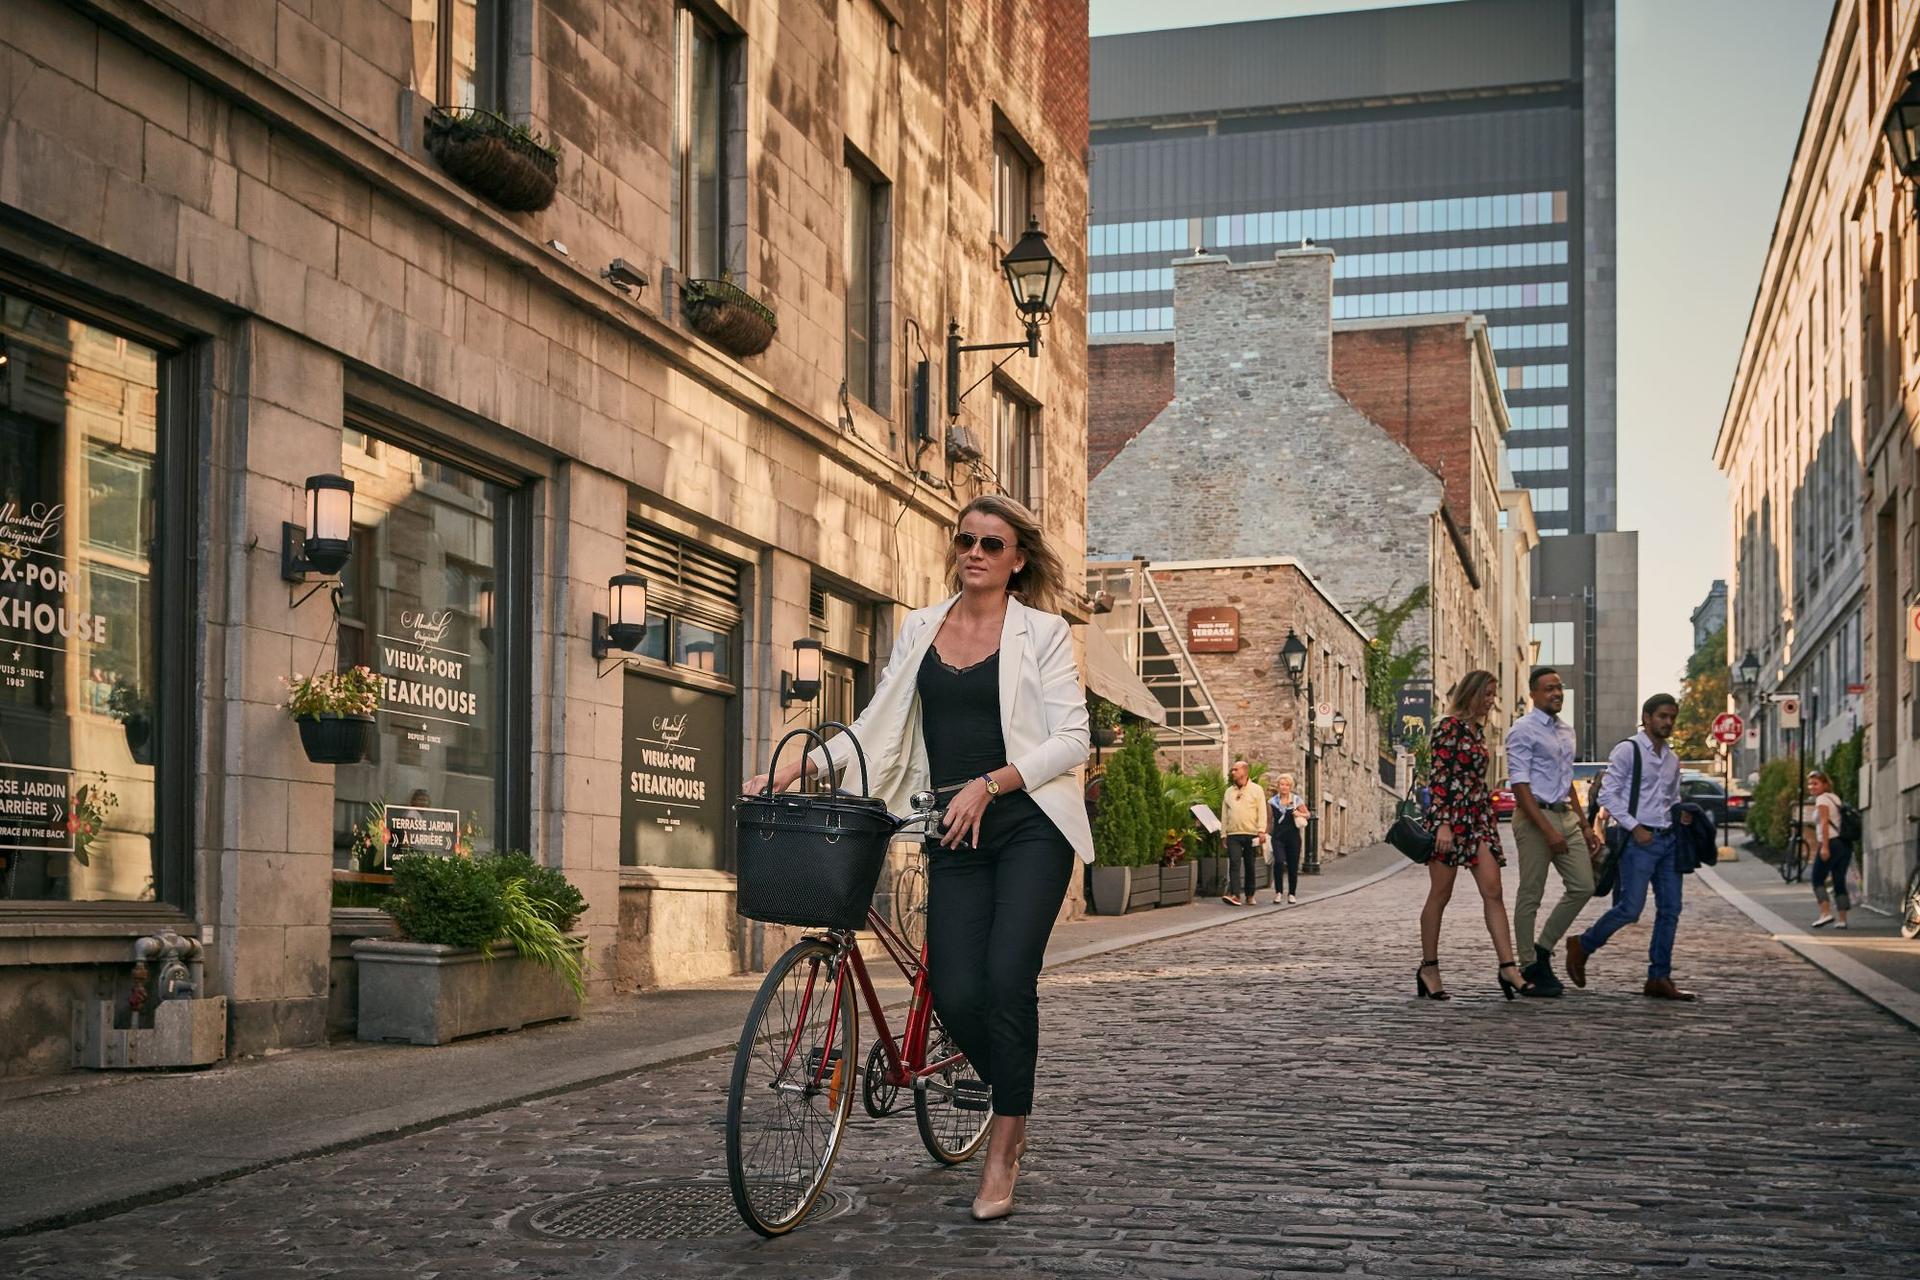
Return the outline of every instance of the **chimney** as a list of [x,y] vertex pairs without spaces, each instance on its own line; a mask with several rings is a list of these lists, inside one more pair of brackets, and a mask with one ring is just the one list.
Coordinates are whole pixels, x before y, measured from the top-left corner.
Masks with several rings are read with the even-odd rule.
[[1196,409],[1214,397],[1272,399],[1272,392],[1332,389],[1332,248],[1309,247],[1277,251],[1271,261],[1235,265],[1224,257],[1203,252],[1174,262],[1174,283],[1176,400]]

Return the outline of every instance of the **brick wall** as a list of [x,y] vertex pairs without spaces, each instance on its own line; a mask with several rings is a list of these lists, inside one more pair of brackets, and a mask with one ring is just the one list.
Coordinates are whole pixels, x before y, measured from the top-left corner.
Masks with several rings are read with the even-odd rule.
[[1174,343],[1102,343],[1088,347],[1088,429],[1087,460],[1090,479],[1095,476],[1171,402],[1174,392]]
[[1378,726],[1365,709],[1364,656],[1367,637],[1326,598],[1297,563],[1281,562],[1255,565],[1153,566],[1152,576],[1176,626],[1184,626],[1188,610],[1226,605],[1240,611],[1241,649],[1233,653],[1194,653],[1193,661],[1212,694],[1227,731],[1230,757],[1267,762],[1270,776],[1290,771],[1303,795],[1306,787],[1307,703],[1303,692],[1296,695],[1278,656],[1290,628],[1309,644],[1316,698],[1347,717],[1347,732],[1340,747],[1323,746],[1316,788],[1324,856],[1347,852],[1378,840],[1385,828],[1387,811],[1377,769]]

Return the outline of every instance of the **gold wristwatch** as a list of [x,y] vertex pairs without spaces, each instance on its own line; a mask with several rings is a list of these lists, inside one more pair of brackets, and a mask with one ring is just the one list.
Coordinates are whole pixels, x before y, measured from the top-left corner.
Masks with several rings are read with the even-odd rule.
[[1001,789],[998,783],[989,775],[981,775],[980,779],[984,784],[987,792],[990,798],[997,797],[1000,793]]

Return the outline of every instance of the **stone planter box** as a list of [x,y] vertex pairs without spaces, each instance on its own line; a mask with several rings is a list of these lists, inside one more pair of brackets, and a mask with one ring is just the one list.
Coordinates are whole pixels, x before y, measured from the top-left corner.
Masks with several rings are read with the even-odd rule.
[[1183,905],[1193,901],[1198,884],[1199,868],[1194,862],[1184,862],[1175,866],[1160,868],[1160,884],[1157,905],[1162,907]]
[[[579,1017],[582,1003],[562,976],[520,958],[510,944],[494,944],[490,961],[475,949],[383,939],[361,939],[351,944],[358,977],[357,1038],[364,1041],[398,1041],[431,1046],[486,1032],[515,1031],[530,1024]],[[571,944],[584,951],[585,937],[578,937]]]
[[1225,892],[1226,882],[1226,859],[1218,856],[1204,856],[1197,859],[1198,877],[1197,893],[1204,896],[1217,896]]

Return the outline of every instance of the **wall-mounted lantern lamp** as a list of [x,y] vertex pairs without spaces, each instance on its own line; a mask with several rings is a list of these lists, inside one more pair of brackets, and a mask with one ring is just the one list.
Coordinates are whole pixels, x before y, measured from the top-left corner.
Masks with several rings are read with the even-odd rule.
[[1760,674],[1761,665],[1754,651],[1750,648],[1742,659],[1737,671],[1740,684],[1750,690],[1756,685]]
[[802,638],[793,641],[791,669],[782,673],[780,699],[783,708],[796,703],[811,703],[820,694],[823,674],[823,646],[818,639]]
[[1295,692],[1299,692],[1310,652],[1291,627],[1279,655],[1290,682]]
[[304,530],[293,522],[283,522],[282,577],[289,582],[304,582],[308,574],[334,575],[347,563],[351,554],[352,511],[354,482],[337,475],[323,474],[309,477],[306,482],[306,522]]
[[[961,401],[1019,350],[1038,358],[1041,326],[1049,322],[1065,277],[1065,267],[1048,249],[1046,234],[1040,230],[1037,220],[1031,220],[1028,230],[1002,260],[1002,269],[1026,328],[1025,340],[1003,343],[964,344],[957,319],[951,320],[947,338],[947,406],[949,420],[959,415]],[[1009,352],[984,375],[964,391],[959,388],[960,356],[972,352]]]
[[1342,712],[1336,711],[1331,719],[1331,742],[1336,748],[1340,747],[1343,743],[1347,727],[1347,719]]
[[[1896,168],[1910,183],[1920,179],[1920,70],[1910,73],[1904,90],[1890,107],[1882,127]],[[1916,190],[1916,211],[1920,213],[1920,190]]]
[[646,580],[638,575],[622,572],[609,579],[607,613],[593,613],[591,639],[593,656],[598,661],[616,653],[630,653],[640,646],[645,636],[648,592]]

